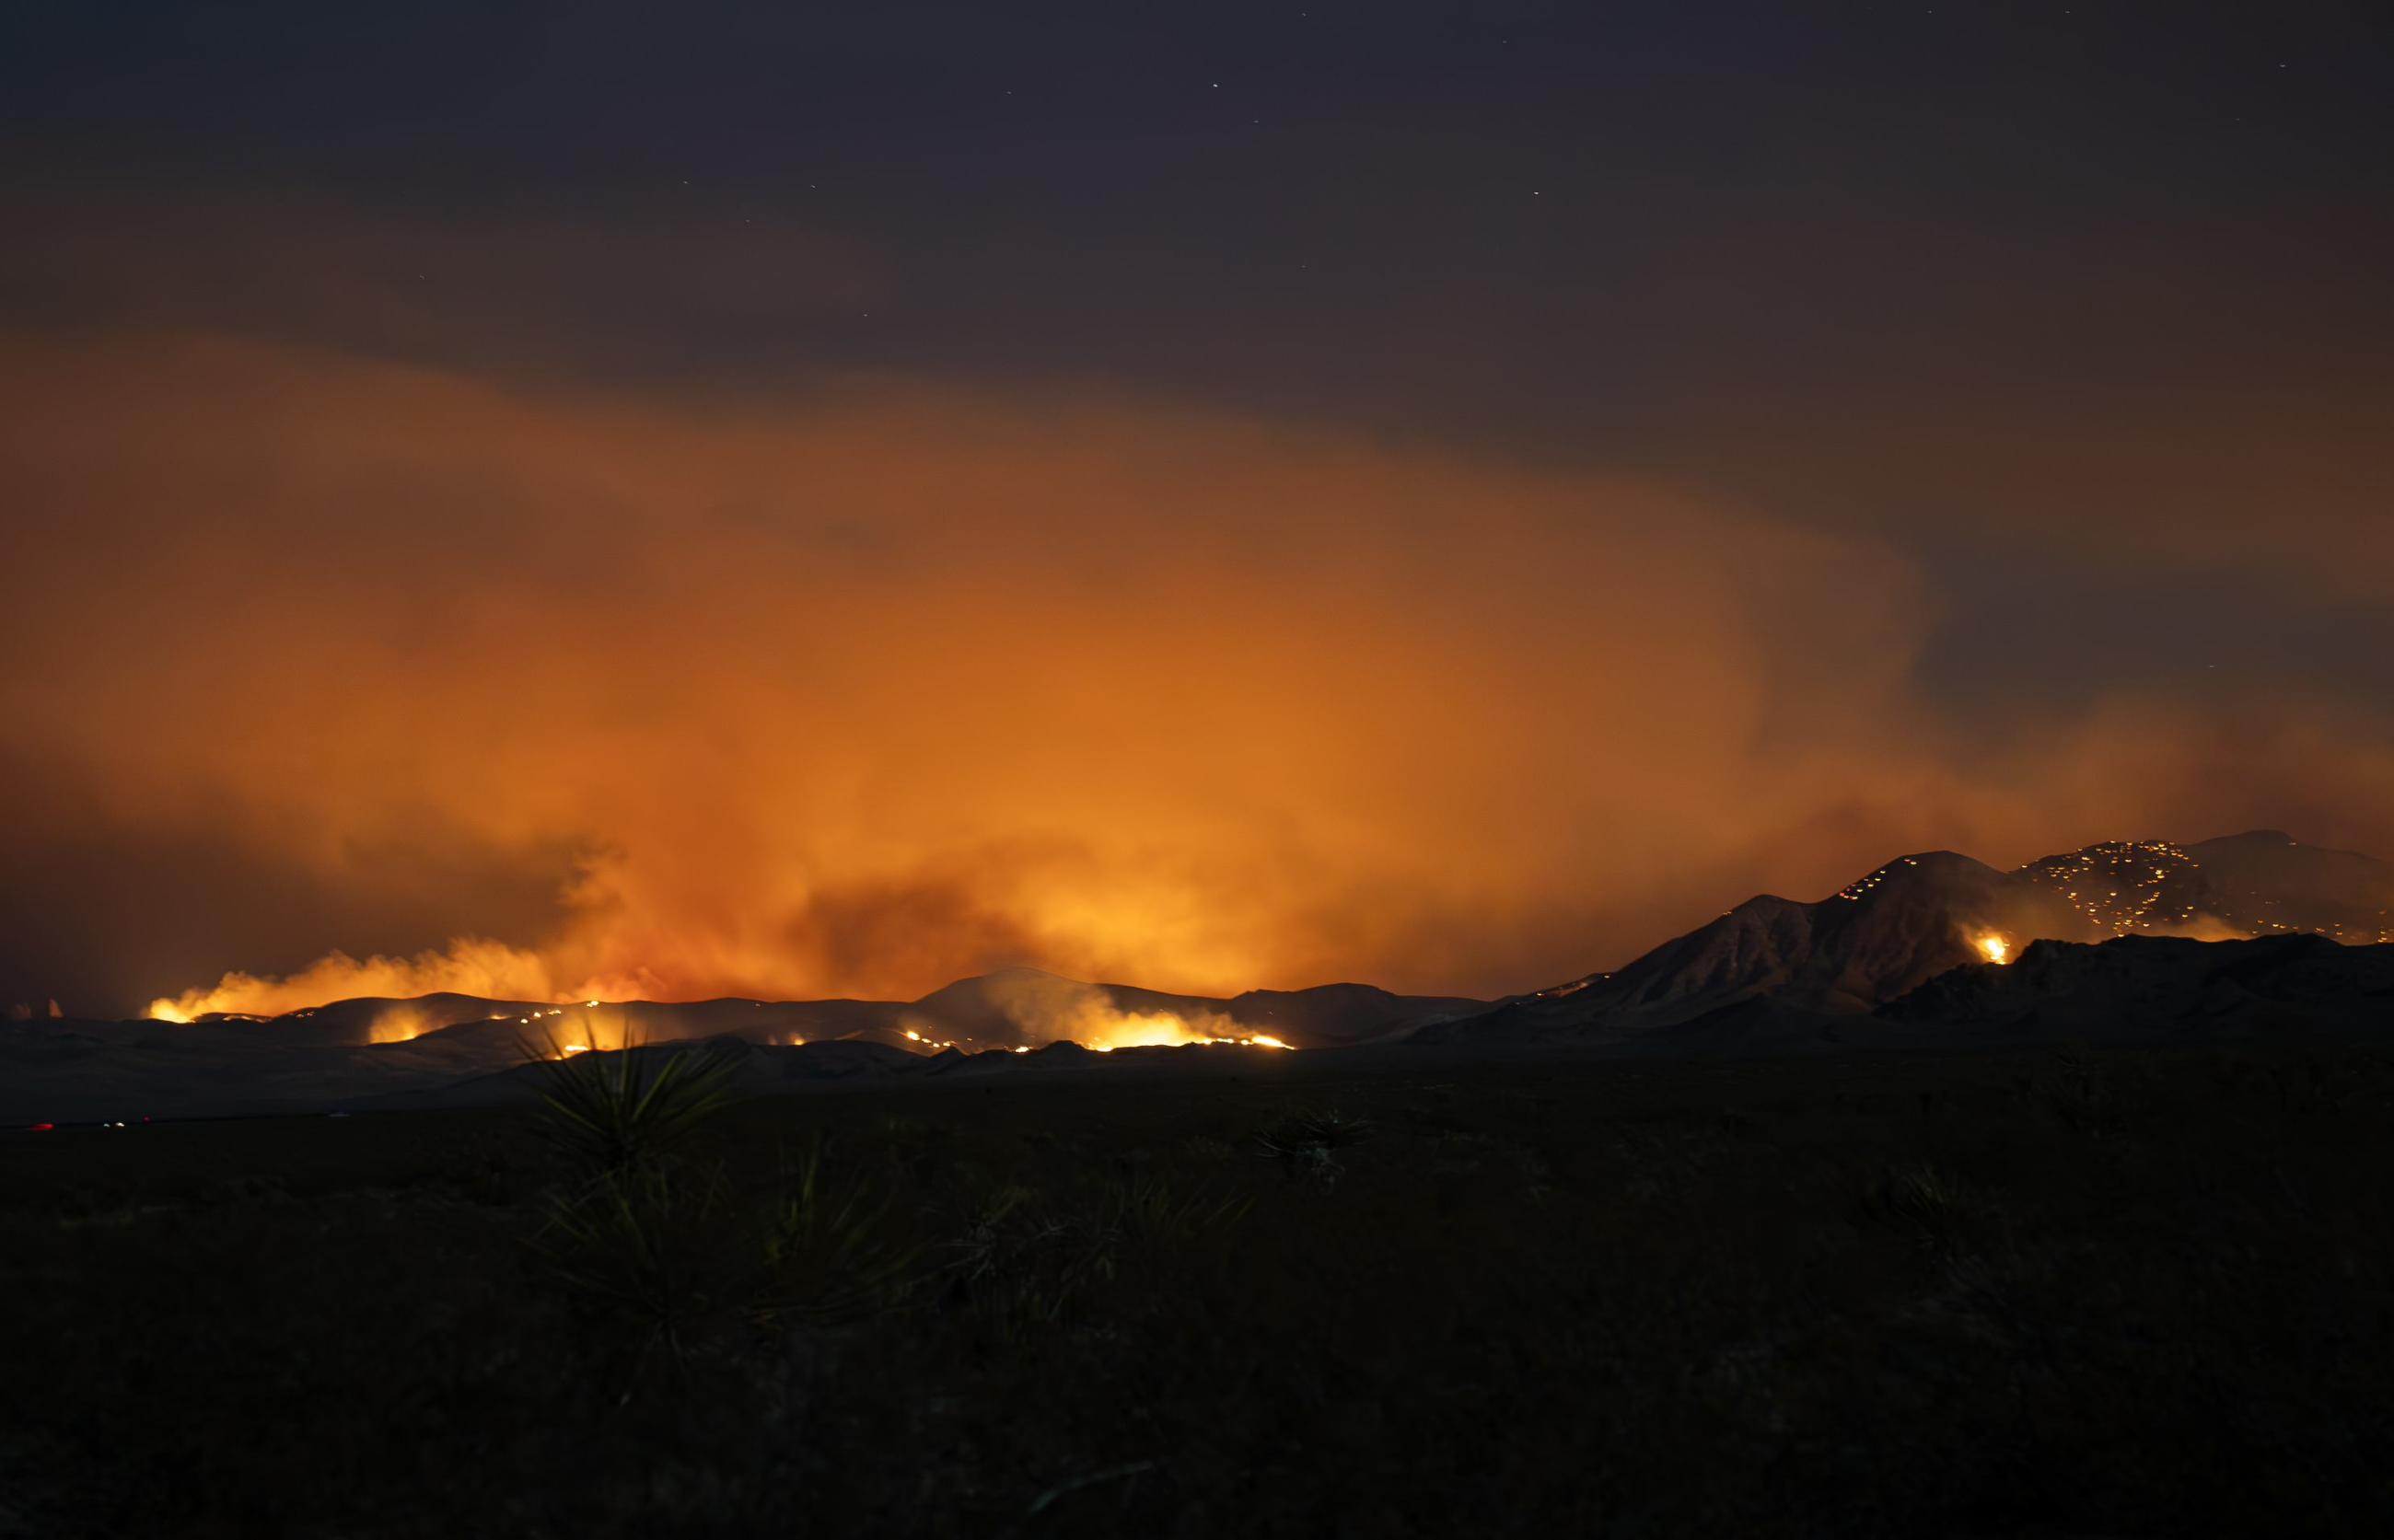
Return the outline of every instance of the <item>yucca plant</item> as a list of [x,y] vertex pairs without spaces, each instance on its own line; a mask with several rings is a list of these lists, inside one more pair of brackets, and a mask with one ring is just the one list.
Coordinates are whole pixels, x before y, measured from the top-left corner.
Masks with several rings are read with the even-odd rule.
[[2115,1129],[2122,1105],[2122,1077],[2115,1064],[2072,1050],[2058,1055],[2047,1071],[2034,1083],[2032,1093],[2054,1117],[2073,1133],[2099,1138]]
[[1364,1142],[1377,1130],[1369,1119],[1330,1109],[1287,1116],[1257,1136],[1262,1155],[1282,1162],[1292,1176],[1304,1176],[1326,1187],[1335,1181],[1340,1169],[1335,1153]]
[[1371,1120],[1333,1109],[1287,1116],[1258,1137],[1267,1155],[1279,1155],[1309,1149],[1335,1151],[1362,1142],[1377,1131]]
[[630,1325],[634,1335],[632,1376],[660,1348],[677,1368],[693,1340],[736,1321],[752,1282],[719,1177],[687,1168],[651,1166],[624,1169],[548,1200],[544,1223],[529,1243],[554,1286],[601,1317]]
[[729,1081],[734,1062],[706,1047],[653,1050],[628,1039],[621,1051],[568,1056],[551,1037],[548,1054],[530,1053],[546,1072],[537,1134],[580,1173],[596,1180],[652,1167],[667,1151],[731,1100]]
[[941,1270],[949,1300],[968,1307],[980,1331],[998,1342],[1013,1342],[1057,1326],[1068,1314],[1094,1259],[1081,1238],[1030,1190],[1009,1185],[984,1195],[973,1207],[960,1233],[944,1246],[948,1256]]
[[1248,1209],[1251,1199],[1240,1194],[1218,1195],[1201,1190],[1183,1192],[1158,1177],[1135,1177],[1109,1186],[1083,1210],[1085,1225],[1116,1235],[1134,1253],[1156,1255],[1195,1241],[1235,1221]]
[[889,1200],[859,1172],[837,1183],[826,1174],[825,1149],[817,1143],[799,1164],[765,1235],[762,1275],[752,1307],[754,1316],[762,1322],[800,1321],[824,1325],[856,1318],[893,1305],[902,1295],[918,1249],[893,1237],[888,1220]]
[[1925,1251],[1949,1251],[1977,1217],[1975,1203],[1951,1178],[1932,1167],[1919,1166],[1898,1168],[1885,1173],[1866,1190],[1864,1203],[1873,1218]]
[[1013,1272],[1024,1255],[1060,1233],[1060,1225],[1039,1215],[1034,1195],[1026,1188],[1009,1185],[987,1194],[973,1207],[957,1237],[945,1245],[950,1256],[943,1270],[961,1291],[971,1292]]

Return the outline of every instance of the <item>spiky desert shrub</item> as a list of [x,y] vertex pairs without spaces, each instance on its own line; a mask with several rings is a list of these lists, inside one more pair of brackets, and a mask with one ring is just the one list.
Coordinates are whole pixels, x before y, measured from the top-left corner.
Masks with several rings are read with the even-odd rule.
[[859,1171],[836,1181],[828,1172],[825,1148],[819,1142],[798,1162],[771,1217],[762,1241],[762,1271],[752,1312],[759,1320],[825,1324],[864,1316],[894,1304],[902,1297],[919,1248],[895,1234],[888,1194]]
[[650,1166],[617,1169],[606,1177],[549,1196],[530,1245],[549,1282],[592,1314],[629,1327],[632,1377],[660,1350],[677,1367],[693,1343],[739,1318],[754,1290],[756,1269],[719,1175],[683,1167]]
[[1975,1219],[1977,1207],[1952,1177],[1929,1166],[1906,1166],[1884,1173],[1869,1185],[1864,1197],[1864,1207],[1874,1220],[1925,1251],[1949,1250]]
[[1371,1120],[1332,1109],[1288,1115],[1256,1136],[1262,1155],[1282,1162],[1290,1175],[1326,1187],[1335,1183],[1341,1170],[1336,1153],[1365,1142],[1377,1130]]
[[730,1060],[704,1047],[649,1048],[631,1042],[616,1052],[590,1052],[569,1057],[551,1038],[548,1054],[533,1054],[545,1073],[537,1135],[577,1173],[594,1180],[650,1168],[730,1102]]

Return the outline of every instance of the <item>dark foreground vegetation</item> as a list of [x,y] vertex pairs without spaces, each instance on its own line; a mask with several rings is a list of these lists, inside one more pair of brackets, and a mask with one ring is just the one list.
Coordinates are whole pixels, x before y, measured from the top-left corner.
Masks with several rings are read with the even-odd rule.
[[2394,1520],[2394,1062],[2375,1051],[2322,1049],[1692,1064],[1568,1064],[810,1095],[715,1108],[694,1072],[635,1112],[602,1064],[576,1064],[578,1116],[431,1115],[67,1130],[0,1138],[0,1534],[780,1535],[2386,1534]]

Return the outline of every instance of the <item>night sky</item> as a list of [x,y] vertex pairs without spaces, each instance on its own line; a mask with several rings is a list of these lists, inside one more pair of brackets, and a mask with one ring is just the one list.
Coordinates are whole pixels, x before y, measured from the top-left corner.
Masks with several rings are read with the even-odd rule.
[[217,998],[260,1008],[446,985],[520,995],[911,994],[1006,962],[1204,991],[1361,978],[1413,989],[1506,992],[1604,968],[1758,890],[1814,899],[1901,850],[1953,847],[2008,864],[2100,838],[2197,839],[2260,825],[2394,856],[2394,11],[2381,6],[2088,3],[830,7],[16,4],[0,8],[0,1001],[117,1013],[239,972],[300,977]]

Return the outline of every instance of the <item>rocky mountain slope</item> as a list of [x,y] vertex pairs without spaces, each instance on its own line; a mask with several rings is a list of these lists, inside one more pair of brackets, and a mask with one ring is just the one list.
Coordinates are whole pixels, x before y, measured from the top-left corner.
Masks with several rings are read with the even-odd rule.
[[2109,842],[2039,859],[2008,873],[1948,851],[1901,856],[1816,904],[1760,895],[1620,969],[1504,1002],[1483,1016],[1425,1026],[1423,1041],[1616,1040],[1698,1022],[1735,1007],[1766,1001],[1780,1017],[1811,1018],[1872,1012],[1955,968],[2008,961],[2038,939],[2092,944],[2118,935],[2180,935],[2196,938],[2312,934],[2360,946],[2394,940],[2394,868],[2367,856],[2309,846],[2266,829],[2183,847],[2163,842]]

